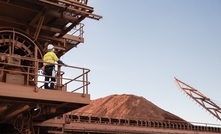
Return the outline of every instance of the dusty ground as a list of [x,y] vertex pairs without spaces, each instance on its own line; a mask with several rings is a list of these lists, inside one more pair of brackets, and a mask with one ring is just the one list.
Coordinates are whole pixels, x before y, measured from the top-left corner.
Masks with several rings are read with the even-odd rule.
[[87,116],[105,117],[112,118],[132,119],[141,120],[146,120],[163,121],[167,120],[182,121],[186,121],[181,118],[173,114],[162,109],[155,105],[151,102],[142,97],[137,96],[133,95],[124,94],[122,95],[112,95],[94,100],[92,100],[90,104],[82,108],[73,111],[75,114]]

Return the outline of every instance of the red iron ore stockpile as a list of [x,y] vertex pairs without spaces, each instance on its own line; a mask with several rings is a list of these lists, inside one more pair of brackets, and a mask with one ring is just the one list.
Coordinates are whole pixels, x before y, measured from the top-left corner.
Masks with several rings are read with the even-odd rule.
[[130,119],[141,120],[146,121],[144,120],[161,121],[167,121],[169,120],[177,123],[188,122],[183,119],[171,113],[160,108],[151,102],[142,97],[129,94],[123,94],[121,95],[112,95],[94,100],[91,101],[89,105],[83,107],[76,110],[72,111],[73,114],[85,116],[104,117],[111,118]]

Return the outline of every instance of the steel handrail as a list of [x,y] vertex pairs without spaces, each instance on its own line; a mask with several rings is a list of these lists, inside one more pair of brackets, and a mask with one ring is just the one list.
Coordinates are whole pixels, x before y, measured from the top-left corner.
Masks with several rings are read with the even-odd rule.
[[[44,61],[42,60],[28,57],[22,56],[11,55],[3,53],[0,53],[0,57],[1,56],[5,57],[5,60],[1,61],[0,62],[1,66],[2,64],[3,66],[0,70],[4,72],[2,73],[11,72],[12,70],[5,68],[4,67],[19,67],[23,69],[22,71],[20,70],[13,70],[13,75],[14,74],[19,74],[26,75],[27,79],[26,85],[29,86],[29,81],[33,81],[35,84],[36,88],[42,88],[43,86],[38,87],[38,83],[45,83],[44,81],[40,81],[38,77],[41,76],[45,76],[47,75],[42,75],[38,73],[41,69],[40,65],[43,65]],[[88,74],[90,71],[89,69],[80,67],[72,66],[66,65],[68,66],[64,66],[72,69],[83,70],[83,73],[74,77],[75,78],[65,78],[64,76],[64,72],[60,70],[58,71],[61,73],[54,77],[53,76],[49,76],[47,77],[52,77],[57,79],[56,85],[60,88],[62,88],[72,82],[80,82],[83,84],[75,89],[72,89],[71,92],[74,92],[80,89],[83,89],[83,94],[87,94],[88,92],[88,85],[90,84],[87,79],[88,78]],[[5,61],[9,58],[15,58],[21,60],[25,60],[28,62],[34,62],[32,63],[38,65],[37,69],[33,64],[33,66],[19,65],[8,63]],[[66,80],[68,81],[63,84],[62,81]],[[56,64],[59,69],[60,64]],[[58,83],[59,79],[61,83],[58,84]],[[78,80],[81,78],[82,78],[82,80]],[[86,76],[86,80],[85,78]]]

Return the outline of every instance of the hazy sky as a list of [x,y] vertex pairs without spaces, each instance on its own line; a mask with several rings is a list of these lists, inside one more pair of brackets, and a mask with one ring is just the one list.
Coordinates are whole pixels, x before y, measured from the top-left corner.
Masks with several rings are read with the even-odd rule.
[[[88,5],[94,7],[94,13],[104,17],[99,21],[89,19],[83,20],[85,33],[84,34],[85,42],[68,52],[62,59],[66,63],[75,66],[90,68],[89,79],[91,83],[89,86],[89,91],[92,100],[114,94],[132,94],[143,97],[150,101],[159,107],[176,115],[188,121],[220,124],[221,122],[204,109],[182,92],[180,90],[174,81],[175,77],[198,90],[219,105],[221,100],[221,19],[221,0],[89,0]],[[70,76],[72,72],[65,71]]]

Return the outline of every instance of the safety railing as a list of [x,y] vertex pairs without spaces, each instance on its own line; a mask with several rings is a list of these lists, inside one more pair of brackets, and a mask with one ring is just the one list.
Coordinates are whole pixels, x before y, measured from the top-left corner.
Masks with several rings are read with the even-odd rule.
[[[79,23],[79,24],[72,28],[68,33],[68,35],[73,36],[75,36],[79,38],[83,38],[84,30],[83,31],[84,25],[83,23]],[[67,37],[66,41],[71,44],[77,44],[77,42],[75,40],[69,39]],[[66,24],[68,25],[72,25],[72,23],[68,23],[70,24]]]
[[72,3],[76,3],[87,4],[88,0],[56,0],[59,2],[65,2],[69,4]]
[[[37,93],[38,89],[44,89],[44,77],[48,77],[55,78],[56,80],[55,86],[55,90],[58,90],[70,92],[79,92],[85,94],[83,95],[88,94],[88,86],[90,83],[88,80],[88,74],[90,71],[89,69],[80,67],[65,65],[67,66],[63,66],[71,70],[71,72],[75,72],[74,76],[70,76],[66,77],[65,72],[61,70],[62,65],[56,64],[55,65],[57,69],[56,72],[56,76],[47,76],[43,74],[39,73],[41,72],[41,68],[43,64],[43,60],[36,59],[28,57],[16,55],[9,55],[4,53],[0,53],[0,82],[4,82],[9,83],[22,85],[29,86],[35,86],[35,90]],[[67,88],[71,83],[76,83],[70,86],[72,86],[67,89]]]

